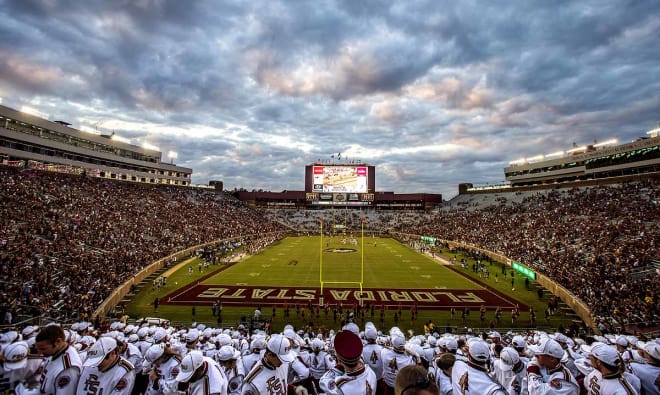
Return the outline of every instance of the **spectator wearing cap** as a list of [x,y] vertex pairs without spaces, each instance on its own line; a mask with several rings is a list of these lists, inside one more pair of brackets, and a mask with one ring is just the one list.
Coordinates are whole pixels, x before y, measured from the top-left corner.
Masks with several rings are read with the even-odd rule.
[[184,357],[180,365],[180,371],[176,378],[179,383],[188,383],[187,393],[191,395],[226,395],[228,384],[227,379],[218,364],[212,359],[203,355],[201,351],[193,350]]
[[319,381],[319,387],[326,395],[353,394],[376,394],[377,381],[376,376],[369,366],[362,363],[362,355],[363,347],[362,342],[356,334],[348,330],[343,330],[335,335],[333,342],[337,359],[337,363],[335,367],[324,374]]
[[395,332],[391,334],[391,348],[384,348],[381,355],[383,363],[383,383],[386,392],[390,394],[394,393],[394,386],[397,373],[404,367],[410,365],[415,365],[416,361],[415,357],[407,353],[405,348],[406,344],[406,340],[403,334],[399,332]]
[[369,365],[376,375],[378,382],[382,381],[383,370],[382,354],[383,350],[383,346],[377,343],[378,333],[375,326],[370,325],[365,328],[364,336],[367,343],[363,347],[362,357],[364,362]]
[[246,373],[250,371],[259,360],[263,357],[263,353],[265,352],[266,344],[265,340],[260,336],[255,336],[250,343],[250,353],[242,356],[242,362],[244,366],[244,370]]
[[153,345],[147,349],[142,368],[148,375],[147,395],[156,395],[175,391],[177,387],[176,377],[180,370],[180,365],[182,358],[171,348],[162,344]]
[[284,329],[283,334],[289,341],[291,345],[291,351],[294,356],[294,360],[290,363],[287,382],[289,386],[296,385],[302,385],[306,387],[311,386],[311,374],[306,353],[302,353],[301,350],[300,345],[304,343],[299,334],[294,331],[293,327],[290,325]]
[[122,394],[126,395],[131,394],[135,380],[135,369],[133,365],[121,356],[121,351],[117,340],[111,337],[102,337],[91,346],[87,354],[87,359],[85,360],[78,384],[76,393],[81,394]]
[[230,345],[226,345],[221,347],[216,356],[216,358],[228,382],[228,395],[235,395],[240,394],[243,380],[245,373],[242,361],[241,362],[240,352]]
[[560,361],[564,355],[564,351],[558,342],[549,338],[542,338],[538,346],[529,346],[534,354],[534,358],[529,363],[527,369],[527,387],[530,395],[539,395],[551,393],[569,395],[577,395],[580,391],[578,383],[570,372]]
[[312,380],[318,389],[319,380],[327,371],[335,367],[336,363],[333,357],[326,350],[326,345],[324,341],[318,338],[314,338],[311,343],[312,351],[309,355],[308,358]]
[[620,354],[624,363],[628,366],[634,359],[633,351],[629,347],[630,344],[626,336],[620,335],[615,340],[614,344],[617,350]]
[[54,325],[50,325],[43,328],[36,337],[35,346],[38,352],[46,357],[42,376],[40,389],[42,394],[53,395],[72,395],[76,393],[76,389],[80,375],[82,363],[76,350],[66,342],[64,331],[60,326]]
[[246,376],[243,381],[241,394],[246,395],[273,394],[286,394],[288,386],[287,379],[290,362],[294,362],[295,356],[291,350],[291,346],[289,340],[281,334],[273,334],[268,341],[263,358],[258,362]]
[[511,346],[517,351],[520,359],[525,365],[530,361],[529,357],[527,353],[527,343],[524,337],[520,335],[515,335],[511,342]]
[[10,393],[16,392],[17,387],[30,388],[37,387],[39,382],[39,377],[38,373],[43,358],[29,354],[29,345],[24,341],[20,341],[3,346],[0,367],[0,377],[2,380],[2,389]]
[[592,372],[588,374],[584,380],[584,385],[589,395],[637,395],[639,392],[639,388],[635,389],[633,385],[628,380],[624,374],[625,366],[619,354],[615,348],[604,344],[598,344],[593,347],[589,356],[590,361],[593,368]]
[[453,393],[468,395],[506,395],[505,389],[494,379],[489,375],[487,365],[490,358],[490,346],[482,340],[474,339],[468,344],[468,359],[467,363],[460,361],[456,362],[452,371],[452,379]]
[[630,364],[630,368],[635,375],[640,378],[643,393],[647,395],[660,395],[660,345],[656,342],[643,343],[639,342],[637,344],[639,355],[645,359],[648,363],[642,363],[634,361]]
[[429,378],[427,370],[418,365],[410,365],[401,369],[398,373],[395,381],[394,394],[397,395],[439,395],[440,391],[439,388],[435,382]]
[[454,365],[456,361],[456,355],[449,353],[444,353],[435,359],[434,363],[436,367],[435,372],[435,382],[439,390],[439,395],[447,395],[452,393],[452,385],[451,381],[452,371]]

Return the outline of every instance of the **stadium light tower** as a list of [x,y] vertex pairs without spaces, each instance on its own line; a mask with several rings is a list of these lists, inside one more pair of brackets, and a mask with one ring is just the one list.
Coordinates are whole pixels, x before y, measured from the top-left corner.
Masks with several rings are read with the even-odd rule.
[[174,160],[178,158],[178,153],[174,151],[170,150],[168,153],[168,157],[170,158],[171,164],[173,164]]

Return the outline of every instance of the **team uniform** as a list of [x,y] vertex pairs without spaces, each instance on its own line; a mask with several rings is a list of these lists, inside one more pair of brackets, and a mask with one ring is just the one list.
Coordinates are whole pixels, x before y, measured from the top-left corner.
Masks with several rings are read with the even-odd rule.
[[190,381],[189,386],[186,392],[189,395],[215,395],[213,394],[223,395],[227,394],[227,390],[228,384],[227,379],[222,371],[221,367],[212,359],[204,356],[205,367],[204,365],[205,373],[201,378],[195,381]]
[[396,351],[392,349],[385,348],[382,352],[383,372],[383,379],[385,384],[392,389],[394,388],[395,380],[398,373],[403,367],[410,365],[416,365],[415,358],[402,351]]
[[363,347],[362,356],[363,360],[372,370],[375,374],[377,379],[381,378],[383,374],[383,367],[382,356],[383,348],[381,345],[374,343],[368,343]]
[[41,378],[40,393],[48,395],[74,395],[78,384],[82,363],[76,350],[72,347],[68,346],[61,352],[46,359]]
[[[454,371],[452,368],[452,381],[456,380],[455,388],[458,387],[458,393],[465,395],[507,395],[505,389],[495,380],[488,374],[487,368],[478,365],[471,362],[465,363],[457,361],[454,366],[455,369],[457,365],[462,364],[466,365],[465,368],[459,370],[459,375],[454,376]],[[458,395],[455,391],[453,395]]]
[[150,378],[147,387],[147,395],[159,395],[176,390],[177,386],[176,376],[179,375],[181,359],[177,354],[159,365],[158,368],[154,368],[158,377],[155,381]]
[[105,371],[101,371],[97,366],[87,366],[83,368],[77,388],[77,394],[95,395],[110,394],[119,394],[130,395],[133,388],[135,380],[135,369],[133,365],[120,356],[114,364],[109,367]]
[[241,358],[245,373],[246,372],[250,372],[251,370],[256,364],[263,356],[263,351],[258,351],[260,352],[253,352],[244,356]]
[[265,364],[263,359],[258,362],[246,376],[243,381],[241,395],[285,395],[287,392],[287,379],[289,368],[289,363],[284,363],[278,368]]
[[660,395],[660,366],[655,366],[655,365],[632,362],[630,365],[631,372],[640,379],[643,392],[647,395]]
[[38,373],[43,361],[41,357],[30,355],[28,355],[26,365],[19,369],[9,369],[6,367],[4,362],[0,364],[0,394],[10,393],[10,392],[14,391],[19,384],[23,384],[23,386],[29,388],[38,385],[39,381],[39,377]]
[[319,385],[324,394],[329,395],[344,395],[359,394],[370,395],[375,394],[376,390],[377,380],[376,376],[369,366],[365,365],[362,368],[354,372],[346,373],[342,370],[338,368],[334,368],[326,372],[319,381]]
[[222,364],[220,367],[228,382],[228,394],[232,395],[236,394],[237,395],[241,394],[242,383],[245,375],[245,371],[243,369],[243,365],[240,358],[236,360],[236,364],[230,368],[225,368]]
[[453,390],[452,385],[451,377],[446,375],[442,370],[436,369],[435,377],[435,381],[440,391],[440,395],[446,395],[451,394]]
[[633,388],[624,375],[620,374],[605,376],[598,370],[594,369],[584,380],[584,384],[588,395],[638,395],[638,391]]
[[323,350],[322,350],[317,353],[310,353],[308,361],[309,361],[310,372],[313,379],[317,382],[326,372],[335,367],[336,364],[333,358],[330,354]]
[[551,370],[538,366],[535,357],[527,368],[527,387],[529,395],[544,395],[548,394],[569,395],[576,395],[580,393],[580,388],[577,382],[568,369],[560,363],[557,367]]

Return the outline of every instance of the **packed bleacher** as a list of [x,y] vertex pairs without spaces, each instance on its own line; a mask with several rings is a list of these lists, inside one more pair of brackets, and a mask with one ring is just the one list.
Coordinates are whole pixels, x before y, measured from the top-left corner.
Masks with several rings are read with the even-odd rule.
[[296,394],[448,395],[453,394],[532,395],[555,394],[631,394],[656,395],[660,389],[660,339],[620,335],[579,337],[567,332],[548,333],[539,331],[474,333],[468,329],[463,333],[445,333],[437,327],[429,326],[420,334],[402,332],[398,327],[378,328],[369,321],[362,327],[349,320],[337,329],[307,327],[299,330],[287,324],[280,333],[269,333],[244,327],[208,327],[202,324],[185,327],[144,323],[126,324],[117,321],[101,329],[88,322],[77,322],[70,326],[49,325],[41,327],[30,326],[0,334],[0,377],[4,393],[27,394],[85,393],[152,394]]
[[418,216],[414,221],[396,226],[399,231],[436,237],[465,243],[504,255],[550,277],[587,303],[602,331],[612,331],[626,324],[643,323],[657,323],[660,319],[658,309],[660,278],[657,274],[639,278],[633,274],[660,255],[660,191],[656,181],[652,180],[605,186],[527,193],[520,203],[512,204],[505,196],[489,195],[487,200],[483,197],[454,202],[452,208],[432,215]]
[[212,191],[111,181],[95,178],[46,172],[22,171],[9,167],[0,167],[0,282],[2,289],[0,304],[4,318],[22,316],[44,316],[59,320],[91,318],[91,314],[116,287],[154,261],[186,248],[215,240],[269,233],[283,230],[281,225],[264,219],[259,213],[224,195]]

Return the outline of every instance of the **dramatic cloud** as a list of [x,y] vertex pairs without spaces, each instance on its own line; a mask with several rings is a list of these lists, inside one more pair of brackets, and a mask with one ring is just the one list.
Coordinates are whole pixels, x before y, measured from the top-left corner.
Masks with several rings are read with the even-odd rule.
[[4,0],[0,9],[0,103],[18,109],[30,107],[53,120],[67,120],[78,129],[118,133],[137,144],[148,143],[159,147],[166,157],[169,150],[178,151],[177,164],[194,168],[193,183],[222,180],[227,188],[301,190],[304,185],[304,165],[340,152],[345,159],[365,161],[377,166],[376,188],[381,191],[443,193],[447,199],[457,193],[457,183],[489,184],[503,182],[503,169],[510,160],[568,148],[574,142],[580,144],[613,138],[628,142],[660,122],[660,51],[656,50],[660,29],[660,2],[649,0],[631,2],[608,0],[537,2],[337,1],[221,1],[127,0],[112,1],[34,0]]

